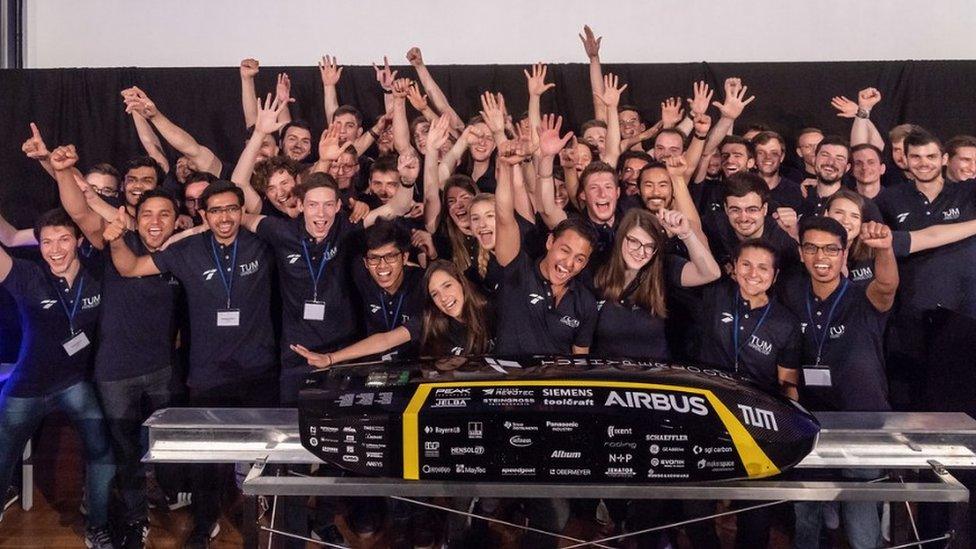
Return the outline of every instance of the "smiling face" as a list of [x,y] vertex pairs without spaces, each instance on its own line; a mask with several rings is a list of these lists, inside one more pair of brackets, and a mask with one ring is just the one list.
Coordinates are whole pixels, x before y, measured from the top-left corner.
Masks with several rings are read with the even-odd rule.
[[325,238],[328,234],[341,205],[334,190],[327,187],[317,187],[307,191],[302,202],[302,210],[305,223],[305,228],[309,235],[319,241]]
[[272,135],[265,135],[262,141],[262,144],[255,159],[256,163],[266,160],[275,156],[278,154],[279,148]]
[[760,236],[763,232],[765,216],[767,211],[767,205],[763,203],[761,197],[754,192],[749,192],[744,197],[728,196],[725,200],[725,209],[730,223],[737,236],[742,240]]
[[268,180],[265,196],[280,211],[297,204],[297,197],[294,197],[293,192],[296,182],[294,176],[290,174],[287,170],[279,170],[272,175]]
[[496,226],[495,217],[495,206],[493,202],[479,199],[479,201],[471,205],[469,213],[470,229],[483,249],[489,250],[493,250],[495,245],[495,230]]
[[681,136],[671,132],[667,132],[658,135],[654,142],[653,155],[656,160],[663,162],[667,159],[674,156],[680,156],[684,151],[684,144]]
[[638,181],[641,170],[647,165],[647,161],[642,158],[627,158],[621,168],[620,179],[624,185],[625,193],[630,196],[639,194],[639,185]]
[[210,196],[205,207],[204,216],[215,237],[223,241],[229,241],[236,237],[242,219],[242,207],[236,194],[231,192],[221,192],[221,193]]
[[656,252],[656,243],[652,236],[644,229],[639,226],[634,226],[624,236],[621,245],[620,251],[625,265],[628,270],[638,271],[651,261]]
[[594,127],[587,128],[583,134],[583,141],[597,148],[597,149],[601,155],[604,153],[607,133],[607,129],[597,126],[592,126]]
[[828,209],[826,215],[838,221],[844,227],[848,234],[848,245],[851,245],[860,232],[862,224],[862,215],[860,209],[857,204],[845,198],[837,198],[832,200]]
[[802,158],[807,169],[814,167],[814,159],[816,155],[816,147],[824,137],[822,133],[816,132],[807,132],[798,137],[796,153]]
[[429,278],[428,290],[430,298],[437,308],[446,315],[460,321],[465,299],[462,283],[445,271],[439,269],[431,274]]
[[619,187],[613,174],[609,172],[590,173],[583,184],[583,197],[590,220],[600,223],[611,223],[614,218],[620,193]]
[[624,110],[619,113],[620,134],[622,138],[628,138],[636,136],[646,128],[642,121],[639,113],[633,110]]
[[643,171],[640,176],[640,194],[645,207],[649,210],[655,213],[668,207],[672,200],[673,194],[673,190],[670,176],[666,169],[654,167]]
[[954,181],[964,181],[969,179],[976,178],[976,147],[963,146],[965,147],[958,147],[952,157],[948,160],[947,169],[947,173],[950,179]]
[[573,230],[565,230],[557,238],[552,235],[548,237],[546,244],[547,252],[540,265],[541,270],[552,285],[559,286],[565,285],[585,267],[593,250],[589,241]]
[[352,179],[358,174],[359,169],[359,165],[353,154],[344,152],[340,155],[338,159],[329,166],[329,173],[336,181],[340,189],[344,189],[349,187]]
[[775,176],[779,171],[784,154],[784,148],[782,143],[777,139],[770,139],[765,143],[755,145],[757,168],[761,175],[767,177]]
[[452,186],[445,195],[445,199],[449,215],[456,225],[463,230],[467,230],[470,224],[469,215],[469,208],[473,195],[462,187],[456,186]]
[[194,217],[200,218],[203,205],[200,201],[201,196],[209,184],[207,181],[197,181],[187,185],[184,190],[184,205],[188,213]]
[[364,262],[375,283],[382,289],[388,293],[395,293],[402,281],[407,254],[398,250],[392,242],[379,247],[368,250],[364,258]]
[[470,151],[473,159],[479,162],[484,162],[488,160],[495,148],[495,144],[490,129],[486,123],[482,122],[472,126]]
[[576,148],[576,158],[575,169],[579,175],[583,170],[588,165],[593,161],[593,157],[591,149],[585,143],[577,143]]
[[808,230],[802,235],[801,256],[807,271],[813,280],[822,283],[828,283],[834,281],[841,275],[842,269],[847,260],[847,252],[842,248],[840,238],[833,234],[819,230]]
[[569,195],[565,181],[560,179],[554,179],[555,204],[559,209],[564,210],[569,202]]
[[866,185],[880,183],[881,176],[885,173],[886,168],[876,152],[870,149],[861,149],[852,153],[853,176],[857,182]]
[[425,121],[426,122],[420,122],[415,125],[413,132],[413,137],[418,151],[422,153],[426,153],[426,146],[427,138],[430,128],[430,123]]
[[143,242],[150,251],[158,249],[174,232],[177,213],[174,208],[173,202],[166,198],[155,196],[147,199],[140,207],[137,216],[137,228],[139,235]]
[[839,182],[849,167],[849,153],[847,148],[842,145],[829,144],[821,146],[814,160],[814,168],[819,182],[826,185],[830,185]]
[[64,226],[45,226],[39,230],[39,251],[52,272],[56,276],[63,277],[77,260],[77,249],[81,242],[81,238],[76,235],[72,227]]
[[344,145],[353,141],[360,136],[363,132],[362,128],[355,115],[348,113],[344,113],[335,116],[332,123],[338,127],[338,134],[340,145]]
[[287,129],[282,139],[282,146],[287,156],[293,160],[298,161],[304,160],[311,153],[311,132],[307,129],[295,126],[292,126]]
[[934,142],[919,146],[910,146],[906,152],[908,168],[916,182],[921,183],[926,183],[935,181],[941,178],[941,171],[946,161],[946,156],[940,151],[940,147]]
[[377,197],[382,204],[386,204],[393,198],[400,186],[399,174],[395,171],[381,171],[377,170],[372,173],[369,183],[369,189],[370,193]]
[[742,249],[734,265],[732,277],[739,286],[740,290],[744,297],[757,297],[766,294],[775,280],[776,272],[773,254],[764,248],[752,247]]
[[125,200],[129,206],[134,207],[143,193],[155,189],[158,184],[157,174],[156,169],[146,166],[129,169],[124,176],[124,188]]
[[730,176],[734,173],[747,170],[753,167],[754,161],[749,155],[747,145],[740,143],[727,143],[721,147],[721,168],[726,178]]

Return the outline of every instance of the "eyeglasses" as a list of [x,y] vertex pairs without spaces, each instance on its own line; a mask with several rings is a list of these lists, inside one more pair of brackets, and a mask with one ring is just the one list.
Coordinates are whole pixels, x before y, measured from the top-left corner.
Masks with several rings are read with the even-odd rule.
[[804,243],[801,247],[803,254],[812,256],[817,254],[818,251],[822,251],[826,257],[838,257],[843,251],[843,247],[835,244],[828,244],[824,246],[820,246],[810,243]]
[[727,207],[727,211],[729,215],[739,215],[743,213],[743,212],[749,215],[758,215],[761,211],[761,207],[752,206],[747,208],[731,207]]
[[366,264],[373,267],[377,266],[382,262],[388,265],[393,265],[402,261],[402,252],[397,251],[382,255],[375,255],[369,254],[365,256],[365,260]]
[[109,197],[109,198],[118,196],[118,192],[116,189],[106,188],[101,188],[93,186],[90,188],[97,194],[104,197]]
[[643,255],[650,256],[655,252],[656,247],[654,243],[644,244],[639,240],[628,235],[624,236],[629,251],[634,253],[643,252]]
[[241,212],[241,205],[227,205],[229,206],[209,208],[206,210],[209,215],[234,214]]

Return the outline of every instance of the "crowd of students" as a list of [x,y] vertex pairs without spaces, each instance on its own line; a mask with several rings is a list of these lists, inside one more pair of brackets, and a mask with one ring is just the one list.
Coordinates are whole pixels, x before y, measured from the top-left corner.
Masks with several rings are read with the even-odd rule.
[[[849,137],[806,128],[796,138],[801,166],[786,165],[787,139],[767,127],[734,127],[754,97],[737,77],[725,80],[720,101],[705,81],[692,84],[692,98],[664,100],[657,123],[644,120],[645,109],[620,103],[626,85],[600,68],[599,40],[587,27],[581,37],[589,59],[595,116],[576,132],[565,130],[558,114],[542,114],[539,98],[550,89],[544,64],[524,71],[530,100],[524,115],[508,109],[503,96],[485,91],[480,112],[465,120],[454,111],[414,47],[406,55],[420,82],[397,77],[388,64],[375,70],[387,111],[368,128],[356,106],[340,104],[336,88],[343,70],[327,55],[320,64],[327,126],[317,139],[306,122],[291,119],[289,76],[280,74],[275,92],[261,99],[254,83],[260,64],[248,58],[240,66],[243,112],[251,134],[237,163],[227,163],[177,125],[138,87],[120,93],[147,154],[117,169],[92,157],[84,173],[74,145],[48,147],[35,125],[22,149],[56,180],[62,207],[41,215],[32,230],[17,230],[0,219],[0,241],[6,246],[38,245],[44,263],[14,259],[0,248],[0,282],[18,303],[24,336],[16,367],[0,393],[0,486],[7,487],[25,442],[50,410],[61,409],[72,419],[84,442],[88,547],[143,547],[148,527],[141,424],[151,411],[176,404],[196,406],[294,406],[302,378],[310,371],[360,359],[473,354],[593,354],[698,361],[736,372],[817,410],[872,411],[919,407],[911,390],[922,351],[918,327],[925,312],[937,306],[976,315],[976,136],[956,136],[944,143],[920,126],[901,124],[882,137],[869,116],[882,94],[874,88],[831,100],[839,115],[853,120]],[[174,508],[191,501],[195,527],[186,546],[205,546],[217,533],[221,491],[230,483],[217,465],[191,467],[186,490],[161,467],[156,473]],[[875,504],[850,503],[842,514],[851,547],[880,546],[882,529]],[[796,505],[796,547],[818,547],[822,510],[815,504]],[[741,521],[741,546],[765,546],[769,521]],[[109,502],[115,493],[123,510],[110,529]],[[311,526],[301,515],[297,527],[305,535]],[[159,136],[178,154],[173,163]],[[17,496],[11,487],[3,501],[8,506]]]

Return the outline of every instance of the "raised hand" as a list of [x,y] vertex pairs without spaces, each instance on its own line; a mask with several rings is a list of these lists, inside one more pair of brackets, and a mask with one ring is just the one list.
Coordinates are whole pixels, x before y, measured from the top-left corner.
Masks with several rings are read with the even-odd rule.
[[294,101],[294,99],[290,97],[291,84],[289,76],[285,73],[280,73],[277,75],[276,92],[276,100],[282,104],[286,104]]
[[240,62],[240,74],[242,78],[252,79],[259,73],[259,61],[252,58],[246,58]]
[[687,162],[683,155],[673,155],[668,157],[665,162],[668,173],[672,180],[679,179],[684,180],[687,169]]
[[158,110],[155,104],[142,90],[137,87],[132,87],[122,92],[127,113],[135,113],[140,115],[147,119],[151,119],[158,114]]
[[530,96],[540,96],[550,89],[554,88],[555,84],[545,82],[547,71],[547,65],[539,63],[532,66],[532,72],[522,70],[526,78]]
[[592,30],[588,25],[584,25],[583,33],[579,35],[584,47],[587,56],[591,59],[599,57],[599,53],[602,37],[595,37],[595,36]]
[[424,64],[421,51],[418,47],[415,46],[410,48],[406,54],[406,58],[410,64],[416,67]]
[[541,123],[537,130],[539,137],[538,152],[540,156],[547,157],[553,157],[558,154],[566,145],[573,136],[572,132],[568,133],[561,138],[559,134],[562,124],[562,117],[549,114],[542,116]]
[[343,67],[339,67],[337,64],[337,58],[327,55],[323,55],[321,60],[318,64],[321,79],[324,86],[336,86],[340,80]]
[[793,208],[785,207],[779,207],[774,211],[772,216],[783,231],[784,231],[795,240],[799,240],[798,227],[798,214]]
[[103,239],[109,243],[119,239],[126,232],[128,225],[128,214],[126,213],[125,206],[119,206],[116,216],[110,223],[105,224],[103,231]]
[[714,93],[705,81],[698,81],[693,84],[693,98],[687,99],[690,112],[693,118],[698,114],[704,114],[707,110],[711,102]]
[[882,98],[880,91],[875,88],[869,87],[859,91],[858,96],[858,106],[866,111],[870,111]]
[[844,96],[836,96],[831,99],[831,105],[838,111],[836,116],[844,118],[854,118],[858,111],[858,104]]
[[395,80],[392,84],[391,89],[392,93],[395,98],[404,99],[408,96],[410,88],[414,81],[408,78],[401,78]]
[[426,142],[426,152],[436,154],[445,143],[447,142],[450,130],[450,118],[446,115],[442,115],[431,123]]
[[263,103],[259,102],[257,116],[255,122],[255,131],[266,135],[270,135],[276,132],[288,122],[285,121],[278,121],[279,116],[287,107],[287,102],[281,102],[278,98],[272,99],[269,93]]
[[425,230],[413,229],[411,235],[411,245],[424,253],[429,258],[433,258],[437,256],[436,248],[435,248],[431,234]]
[[339,132],[339,128],[338,124],[332,124],[322,133],[320,139],[318,147],[318,152],[320,160],[325,161],[336,161],[341,155],[342,150],[340,146]]
[[619,79],[617,75],[610,73],[604,76],[604,92],[601,94],[594,92],[594,96],[600,100],[607,107],[615,110],[619,104],[621,94],[628,86],[626,83],[618,88]]
[[504,132],[505,124],[504,98],[500,93],[496,96],[489,92],[484,92],[481,97],[482,110],[479,112],[492,133]]
[[875,249],[888,249],[892,247],[892,234],[890,230],[886,225],[876,222],[867,222],[862,225],[859,235],[859,240],[869,247]]
[[663,127],[668,128],[674,128],[684,117],[684,111],[681,103],[681,99],[677,97],[666,98],[661,104],[661,119]]
[[712,104],[718,108],[721,113],[723,118],[736,119],[741,115],[745,107],[755,100],[755,96],[751,96],[745,99],[749,87],[742,85],[740,78],[732,77],[725,80],[725,90],[726,94],[724,103],[719,103],[713,100]]
[[700,136],[703,136],[707,135],[711,128],[712,120],[708,114],[700,113],[695,113],[693,116],[693,128],[695,133]]
[[30,123],[31,137],[26,140],[22,146],[22,150],[28,158],[39,160],[46,160],[50,156],[50,152],[45,144],[37,126],[33,121]]
[[57,171],[68,170],[75,166],[78,160],[78,156],[74,145],[67,145],[56,148],[50,155],[49,160],[53,169]]
[[658,217],[663,227],[668,234],[677,236],[681,239],[687,238],[688,235],[691,234],[691,226],[688,220],[681,212],[674,210],[663,209],[658,212]]
[[559,156],[560,166],[564,168],[564,170],[573,169],[575,170],[578,158],[577,147],[577,142],[574,136],[570,139],[569,145],[559,151]]
[[384,91],[390,91],[393,83],[396,79],[397,71],[391,70],[388,59],[385,55],[384,58],[384,67],[380,68],[374,62],[373,65],[377,81]]
[[416,82],[411,82],[411,85],[408,87],[406,96],[411,105],[418,111],[422,112],[429,108],[426,94],[421,94],[419,87]]

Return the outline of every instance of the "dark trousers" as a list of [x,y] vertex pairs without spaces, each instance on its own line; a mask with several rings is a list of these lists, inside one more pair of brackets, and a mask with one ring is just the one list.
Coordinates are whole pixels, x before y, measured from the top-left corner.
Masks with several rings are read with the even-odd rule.
[[123,512],[123,520],[128,522],[147,519],[146,467],[141,458],[148,449],[148,432],[141,426],[146,418],[157,410],[170,405],[171,392],[170,388],[171,368],[166,367],[144,375],[113,381],[103,381],[96,384],[107,424],[110,439],[117,466],[115,482],[119,490]]
[[[274,407],[278,396],[278,377],[270,376],[243,380],[205,389],[189,388],[188,406],[209,408],[222,407]],[[196,529],[208,529],[219,518],[222,489],[230,480],[234,467],[229,464],[195,464],[189,468],[192,494],[192,508]]]

